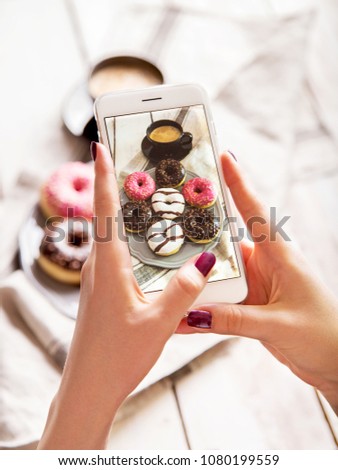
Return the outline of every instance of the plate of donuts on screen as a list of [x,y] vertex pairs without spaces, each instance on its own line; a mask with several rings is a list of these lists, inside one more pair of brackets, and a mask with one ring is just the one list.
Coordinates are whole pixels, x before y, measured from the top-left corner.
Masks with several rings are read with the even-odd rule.
[[206,249],[211,249],[216,245],[224,223],[225,217],[215,186],[211,180],[199,177],[196,173],[185,169],[180,161],[168,158],[160,160],[155,168],[142,172],[135,172],[128,175],[124,180],[120,194],[124,223],[131,254],[145,264],[170,269],[180,268],[182,264],[193,256],[202,252]]

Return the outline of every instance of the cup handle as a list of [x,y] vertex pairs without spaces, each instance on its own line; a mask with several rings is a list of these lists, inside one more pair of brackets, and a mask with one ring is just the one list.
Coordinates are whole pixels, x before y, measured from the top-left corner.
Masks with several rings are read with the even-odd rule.
[[180,139],[180,143],[183,148],[187,147],[191,145],[193,139],[193,135],[189,132],[184,132]]

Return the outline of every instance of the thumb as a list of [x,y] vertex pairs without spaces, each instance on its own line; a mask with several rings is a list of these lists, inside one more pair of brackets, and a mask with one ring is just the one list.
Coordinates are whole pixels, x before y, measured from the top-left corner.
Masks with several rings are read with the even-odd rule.
[[158,300],[156,302],[157,306],[162,314],[168,316],[177,324],[182,317],[196,300],[198,296],[202,291],[207,282],[209,276],[216,261],[215,255],[210,252],[203,252],[199,257],[191,260],[184,264],[170,281]]
[[175,333],[183,334],[200,333],[214,333],[228,335],[242,336],[268,342],[273,334],[277,327],[275,317],[267,306],[246,305],[236,304],[215,303],[213,304],[207,304],[198,307],[190,311],[186,317],[182,320]]

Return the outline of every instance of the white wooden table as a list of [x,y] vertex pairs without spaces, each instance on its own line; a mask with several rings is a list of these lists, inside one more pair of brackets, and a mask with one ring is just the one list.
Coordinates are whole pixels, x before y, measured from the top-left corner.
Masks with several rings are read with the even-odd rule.
[[[234,448],[329,449],[337,448],[337,422],[327,406],[319,401],[315,391],[292,375],[289,370],[275,361],[259,343],[242,339],[233,339],[221,344],[194,361],[182,371],[156,384],[125,405],[111,435],[110,448],[129,449],[230,449]],[[119,3],[108,0],[0,0],[1,114],[1,134],[0,151],[2,164],[0,198],[10,195],[18,174],[25,168],[31,170],[43,160],[46,175],[64,160],[88,159],[88,142],[70,136],[63,130],[60,115],[62,102],[70,87],[87,73],[91,61],[98,57],[102,43],[113,19],[118,17]],[[337,235],[329,219],[333,212],[338,178],[337,150],[329,136],[324,140],[317,140],[315,128],[313,134],[303,141],[293,161],[304,170],[302,179],[290,179],[289,198],[286,202],[286,208],[292,216],[294,237],[334,288],[337,284],[337,272],[335,258]],[[223,0],[223,12],[235,15],[271,16],[291,11],[305,4],[311,4],[311,0]],[[327,219],[327,224],[322,223],[318,229],[321,243],[319,248],[316,236],[311,234],[312,214],[320,211]],[[306,160],[306,146],[313,143],[323,150],[321,162]],[[217,8],[221,2],[210,3],[211,8]],[[196,0],[196,5],[204,5],[204,0]],[[16,241],[7,240],[8,246]],[[326,420],[324,407],[329,415]]]

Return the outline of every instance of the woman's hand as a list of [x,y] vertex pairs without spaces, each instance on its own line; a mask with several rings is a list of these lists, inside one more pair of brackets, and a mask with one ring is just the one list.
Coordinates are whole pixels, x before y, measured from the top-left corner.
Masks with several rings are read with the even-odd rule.
[[[175,331],[181,319],[202,290],[215,261],[214,254],[204,252],[200,257],[185,264],[172,279],[165,290],[155,302],[151,302],[144,297],[134,277],[127,243],[123,238],[121,211],[112,160],[106,148],[102,145],[93,143],[92,152],[95,162],[95,194],[94,209],[96,220],[95,240],[91,254],[83,268],[79,311],[73,340],[64,371],[60,388],[52,404],[44,434],[38,448],[51,448],[96,449],[105,447],[113,419],[117,409],[130,392],[135,388],[156,362],[166,342]],[[99,240],[108,235],[109,240],[104,242]]]
[[[317,279],[302,255],[279,235],[273,240],[267,211],[252,191],[242,175],[239,167],[231,155],[225,154],[221,157],[225,179],[229,187],[236,205],[250,232],[255,243],[242,243],[242,249],[247,271],[249,293],[244,305],[216,304],[211,303],[200,305],[182,320],[177,333],[208,332],[236,335],[259,339],[268,350],[281,362],[286,365],[301,379],[319,389],[338,413],[338,302],[328,289]],[[211,325],[210,329],[205,329],[206,325]]]

